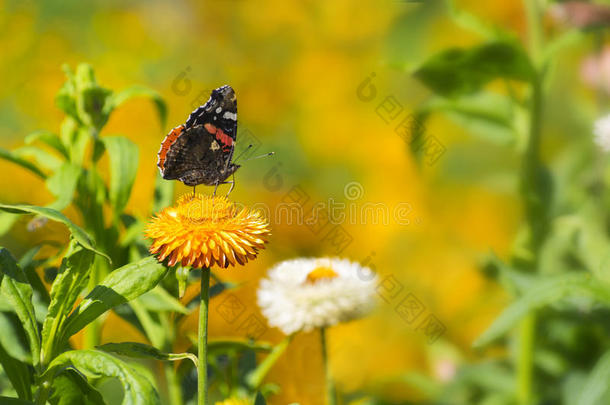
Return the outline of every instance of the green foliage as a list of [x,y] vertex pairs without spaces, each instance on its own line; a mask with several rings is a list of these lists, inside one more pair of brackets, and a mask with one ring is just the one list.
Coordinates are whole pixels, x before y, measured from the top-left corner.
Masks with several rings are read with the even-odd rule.
[[[116,377],[124,388],[124,404],[144,404],[159,403],[159,397],[152,383],[128,364],[102,351],[88,350],[72,350],[70,336],[88,326],[94,341],[100,338],[96,328],[106,312],[144,295],[141,301],[145,312],[188,314],[188,310],[161,287],[154,289],[167,274],[167,268],[145,253],[146,246],[142,238],[133,234],[141,232],[143,220],[130,216],[124,212],[132,190],[138,166],[138,147],[126,138],[102,136],[101,130],[114,110],[132,97],[145,97],[153,101],[163,126],[167,115],[165,103],[155,91],[137,86],[115,93],[98,85],[91,66],[79,65],[74,73],[66,66],[67,79],[55,98],[57,105],[66,115],[58,135],[49,131],[38,131],[26,136],[26,145],[13,151],[0,150],[0,158],[10,161],[45,180],[45,186],[56,199],[45,207],[22,204],[0,204],[0,233],[6,233],[21,215],[35,215],[34,221],[42,227],[48,219],[65,225],[70,233],[68,246],[52,245],[56,252],[39,259],[42,244],[32,247],[18,262],[5,248],[0,248],[0,326],[3,332],[0,338],[0,364],[15,393],[21,400],[2,397],[1,403],[50,403],[54,405],[105,404],[96,385],[101,377]],[[38,274],[59,262],[49,293]],[[109,183],[105,183],[97,168],[97,163],[107,151],[109,162]],[[82,227],[61,212],[68,208],[75,208],[84,222]],[[172,190],[164,186],[157,201],[164,204],[171,202]],[[190,358],[191,354],[167,355],[172,360]],[[165,353],[150,346],[149,352],[161,357]]]
[[98,285],[91,291],[66,320],[66,325],[63,337],[67,338],[79,331],[91,322],[110,309],[134,299],[154,288],[163,278],[167,272],[167,268],[161,264],[153,257],[148,257],[137,262],[128,264],[112,272]]
[[493,42],[467,49],[453,48],[442,52],[427,60],[413,75],[431,89],[442,96],[454,96],[471,93],[480,90],[482,86],[495,79],[508,79],[529,82],[534,78],[534,70],[527,55],[518,43],[506,42]]
[[194,354],[188,353],[182,353],[178,354],[172,353],[165,353],[156,348],[149,345],[138,343],[127,342],[123,343],[110,343],[97,347],[102,351],[114,353],[128,357],[139,358],[150,358],[162,361],[174,361],[186,359],[190,359],[197,368],[198,365],[198,359]]
[[123,387],[124,391],[124,397],[122,405],[139,405],[160,404],[160,399],[154,387],[149,380],[124,362],[104,352],[93,350],[72,350],[64,353],[55,358],[49,366],[47,373],[52,375],[54,373],[65,367],[71,366],[77,369],[89,379],[98,379],[102,377],[113,377],[118,379]]

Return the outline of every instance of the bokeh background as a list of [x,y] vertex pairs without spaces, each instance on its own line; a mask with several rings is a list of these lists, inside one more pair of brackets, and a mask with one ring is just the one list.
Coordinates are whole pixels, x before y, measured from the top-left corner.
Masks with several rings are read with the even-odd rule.
[[[395,130],[397,124],[430,95],[410,74],[427,56],[449,45],[467,46],[478,39],[450,22],[443,2],[367,1],[172,1],[0,1],[0,147],[11,149],[22,145],[25,135],[41,128],[57,132],[63,115],[53,101],[64,80],[61,64],[91,63],[102,86],[117,90],[138,83],[159,91],[169,106],[168,125],[161,127],[151,103],[134,99],[115,112],[103,132],[127,136],[140,147],[140,166],[128,210],[146,216],[151,206],[159,144],[169,129],[183,122],[191,111],[208,99],[210,89],[229,83],[237,90],[240,134],[247,132],[258,140],[257,154],[275,150],[275,157],[247,162],[238,172],[232,199],[248,205],[263,203],[275,208],[296,186],[308,193],[309,203],[334,201],[357,207],[358,212],[365,203],[380,203],[392,213],[396,206],[411,207],[401,222],[392,217],[386,224],[360,217],[342,224],[353,240],[339,255],[373,266],[382,278],[390,277],[403,287],[395,299],[381,300],[372,316],[330,330],[331,368],[342,393],[367,391],[392,401],[418,398],[422,393],[406,380],[414,370],[441,380],[450,379],[459,363],[479,360],[482,355],[469,346],[508,302],[507,295],[479,271],[481,258],[490,252],[506,258],[522,215],[517,194],[517,154],[498,143],[488,142],[440,115],[426,121],[426,128],[446,149],[435,163],[418,162]],[[564,153],[567,141],[591,144],[590,123],[599,110],[595,95],[580,79],[581,64],[590,50],[584,47],[565,54],[552,82],[547,115],[557,117],[545,127],[544,155],[555,156]],[[234,293],[251,313],[262,318],[255,303],[255,287],[268,268],[278,261],[299,256],[336,255],[335,248],[305,226],[272,218],[273,234],[267,250],[245,268],[218,272],[223,279],[243,283]],[[299,335],[267,378],[282,387],[271,403],[321,404],[324,392],[318,335]],[[53,200],[39,179],[14,165],[0,160],[0,201],[43,205]],[[520,2],[484,2],[469,0],[456,3],[487,21],[510,28],[525,37],[525,18]],[[406,322],[395,309],[410,292],[447,328],[441,338],[430,344],[415,323]],[[33,232],[27,230],[27,219],[22,219],[0,242],[19,256],[35,239],[67,240],[62,226],[50,224]],[[112,315],[103,329],[102,341],[146,341],[132,326]],[[237,323],[229,323],[214,310],[221,298],[211,300],[211,336],[244,336]],[[378,107],[388,97],[394,97],[403,109],[399,118],[387,124]],[[377,92],[372,101],[363,100],[356,90],[369,77]],[[284,338],[278,330],[269,328],[260,338],[275,343]],[[196,329],[195,318],[181,326],[184,336]],[[358,194],[346,196],[346,184],[356,185]],[[176,189],[177,195],[190,191],[181,184]]]

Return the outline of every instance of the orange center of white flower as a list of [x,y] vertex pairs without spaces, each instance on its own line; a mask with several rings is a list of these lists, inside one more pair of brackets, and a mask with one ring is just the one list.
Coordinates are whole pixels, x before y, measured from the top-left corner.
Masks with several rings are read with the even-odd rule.
[[321,280],[329,280],[338,277],[338,274],[329,267],[321,266],[316,268],[309,273],[308,274],[306,279],[306,283],[314,284]]

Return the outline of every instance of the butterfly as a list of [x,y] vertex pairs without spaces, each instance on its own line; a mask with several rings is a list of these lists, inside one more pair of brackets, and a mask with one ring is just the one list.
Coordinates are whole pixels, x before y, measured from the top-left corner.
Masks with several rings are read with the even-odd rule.
[[[159,150],[157,164],[164,180],[178,180],[188,186],[195,187],[200,184],[215,186],[214,195],[219,184],[231,184],[230,194],[235,184],[234,173],[240,166],[232,162],[237,132],[237,104],[235,92],[231,86],[225,85],[212,91],[210,98],[206,103],[192,112],[185,123],[172,129],[164,139]],[[226,180],[233,175],[231,182]]]

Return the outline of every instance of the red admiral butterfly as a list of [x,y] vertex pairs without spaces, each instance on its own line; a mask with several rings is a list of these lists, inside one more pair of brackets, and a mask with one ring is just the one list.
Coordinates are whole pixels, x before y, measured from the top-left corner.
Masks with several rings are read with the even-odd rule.
[[237,129],[237,106],[235,92],[230,86],[226,85],[212,91],[210,98],[206,103],[191,113],[185,124],[172,129],[162,142],[158,155],[158,166],[164,179],[182,181],[185,185],[194,187],[201,184],[215,186],[214,195],[218,185],[231,183],[229,194],[235,185],[234,176],[232,181],[226,181],[240,166],[231,162],[234,151]]

